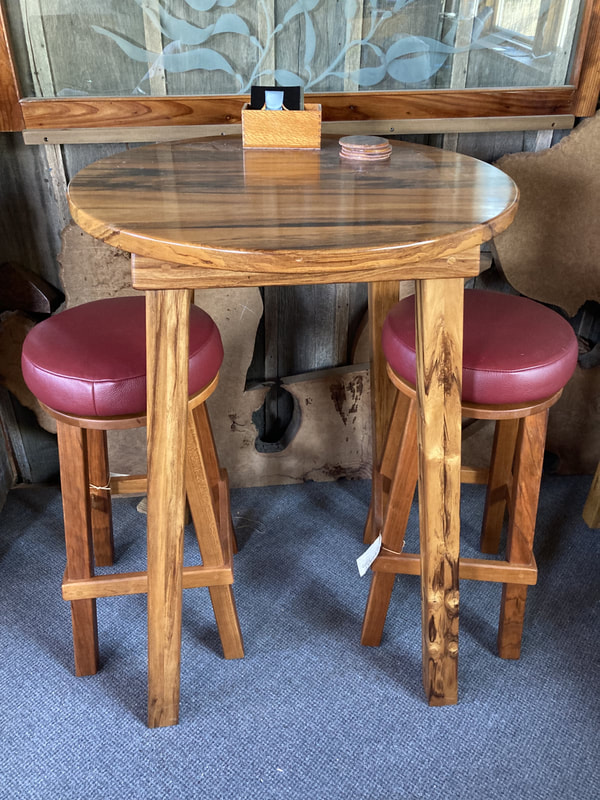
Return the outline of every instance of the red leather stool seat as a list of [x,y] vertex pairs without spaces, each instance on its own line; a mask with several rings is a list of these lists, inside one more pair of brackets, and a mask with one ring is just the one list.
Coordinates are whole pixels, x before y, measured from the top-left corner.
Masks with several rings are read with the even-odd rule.
[[[72,415],[105,417],[146,413],[146,395],[145,300],[143,296],[99,300],[74,307],[48,318],[32,329],[25,339],[22,355],[22,371],[28,387],[41,402],[55,410]],[[189,393],[193,395],[211,382],[217,374],[223,359],[223,347],[218,329],[210,316],[196,306],[191,306],[190,315]]]
[[[572,326],[557,313],[538,303],[523,297],[480,290],[466,290],[464,312],[463,380],[462,393],[463,402],[486,405],[517,404],[540,400],[552,395],[564,387],[574,371],[578,353],[577,341]],[[414,297],[409,297],[396,304],[388,315],[383,328],[382,341],[385,356],[393,371],[412,384],[416,383],[415,330],[415,308]]]

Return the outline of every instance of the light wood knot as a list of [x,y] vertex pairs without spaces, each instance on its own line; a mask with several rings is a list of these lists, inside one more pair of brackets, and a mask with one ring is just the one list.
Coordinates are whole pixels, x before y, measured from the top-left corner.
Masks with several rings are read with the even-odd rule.
[[445,599],[445,603],[446,609],[450,612],[458,613],[459,604],[459,593],[456,589],[448,592]]
[[438,661],[442,655],[442,651],[439,643],[430,641],[427,650],[427,654],[429,658],[433,661]]
[[458,642],[454,641],[451,641],[448,645],[448,653],[450,657],[456,658],[458,655]]

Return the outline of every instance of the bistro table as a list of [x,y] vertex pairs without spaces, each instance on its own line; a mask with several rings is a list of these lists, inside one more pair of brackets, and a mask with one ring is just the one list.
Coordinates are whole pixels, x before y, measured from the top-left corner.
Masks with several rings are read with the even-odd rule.
[[190,290],[199,288],[368,282],[369,286],[369,322],[371,337],[371,382],[375,421],[374,460],[380,455],[394,397],[379,342],[383,318],[398,297],[399,280],[416,279],[417,394],[419,405],[419,498],[421,542],[423,681],[429,704],[440,705],[457,702],[458,590],[463,280],[479,273],[480,245],[509,226],[517,209],[518,191],[512,180],[493,166],[453,152],[395,141],[390,160],[368,163],[340,158],[337,138],[323,137],[321,150],[244,150],[239,136],[140,146],[91,164],[75,176],[68,189],[71,212],[78,225],[93,237],[132,253],[132,287],[146,292],[148,383],[148,723],[151,727],[176,724],[179,708],[185,434]]

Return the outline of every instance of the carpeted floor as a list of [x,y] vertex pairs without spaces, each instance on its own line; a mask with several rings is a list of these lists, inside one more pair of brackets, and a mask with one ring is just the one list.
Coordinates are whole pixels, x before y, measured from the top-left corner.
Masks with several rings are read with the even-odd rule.
[[[154,730],[146,728],[145,596],[98,601],[102,669],[95,677],[73,677],[69,608],[59,594],[64,561],[59,492],[53,488],[13,489],[0,516],[0,796],[12,800],[110,800],[118,798],[286,799],[503,798],[514,800],[587,800],[600,794],[600,709],[598,633],[600,532],[587,529],[580,514],[592,478],[547,476],[543,482],[536,551],[541,580],[529,592],[522,660],[504,663],[494,652],[500,585],[462,583],[458,706],[429,709],[421,689],[419,586],[416,577],[398,577],[382,647],[373,649],[360,646],[360,631],[369,578],[358,576],[355,559],[364,550],[361,539],[370,488],[367,482],[343,482],[233,491],[232,506],[241,548],[236,558],[236,598],[247,651],[243,661],[223,660],[206,590],[187,590],[184,595],[181,720],[177,727]],[[144,555],[144,517],[135,511],[136,499],[116,500],[115,523],[119,567],[139,569]],[[483,496],[482,487],[463,487],[463,556],[474,555]],[[415,546],[416,518],[414,509],[407,549]],[[187,537],[190,564],[195,560],[192,530]]]

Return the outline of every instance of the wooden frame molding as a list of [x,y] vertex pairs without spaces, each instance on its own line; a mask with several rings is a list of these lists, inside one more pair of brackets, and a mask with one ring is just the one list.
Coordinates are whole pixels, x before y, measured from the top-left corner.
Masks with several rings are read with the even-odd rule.
[[577,85],[577,92],[572,111],[576,116],[593,116],[599,101],[600,84],[600,0],[589,0],[582,28],[581,38],[585,40],[585,44],[579,47],[574,72]]
[[[409,120],[570,114],[576,92],[573,86],[535,89],[490,89],[442,90],[313,94],[305,96],[307,101],[322,104],[323,122],[382,120],[388,119]],[[21,103],[26,129],[86,128],[109,127],[195,125],[228,125],[241,123],[241,109],[248,96],[228,96],[178,97],[148,97],[25,99]]]
[[[511,131],[568,130],[574,127],[575,119],[574,115],[534,115],[524,116],[413,119],[401,120],[388,119],[378,120],[322,122],[322,134],[401,135],[492,132]],[[25,144],[84,144],[150,142],[177,140],[182,138],[182,127],[176,125],[90,128],[27,129],[22,132]],[[234,134],[241,135],[241,124],[232,123],[227,125],[187,125],[184,132],[186,137],[195,138]]]
[[[307,101],[322,104],[324,123],[396,120],[400,121],[518,117],[569,115],[590,116],[595,113],[600,89],[600,0],[588,0],[583,17],[580,36],[571,76],[572,85],[556,87],[404,91],[307,94]],[[0,130],[18,130],[40,131],[196,126],[235,126],[240,124],[242,104],[249,98],[241,95],[215,96],[29,98],[22,97],[11,51],[3,0],[0,0]]]
[[9,130],[7,131],[22,130],[24,126],[24,122],[20,104],[21,93],[11,50],[7,21],[3,2],[0,0],[0,131]]

